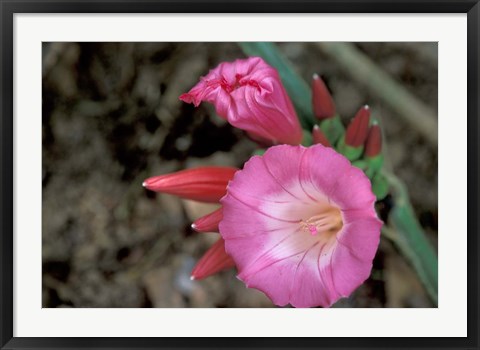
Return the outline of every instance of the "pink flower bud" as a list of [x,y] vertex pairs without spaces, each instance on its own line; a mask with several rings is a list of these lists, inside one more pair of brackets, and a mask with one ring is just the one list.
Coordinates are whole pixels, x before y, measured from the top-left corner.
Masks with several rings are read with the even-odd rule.
[[203,101],[211,103],[215,106],[217,114],[228,121],[232,125],[260,138],[271,140],[275,143],[283,143],[295,145],[300,143],[302,139],[302,130],[293,106],[281,82],[278,72],[259,57],[252,57],[245,59],[239,59],[233,62],[225,62],[213,69],[205,76],[187,93],[181,95],[180,99],[185,102],[192,103],[197,106]]
[[352,147],[358,147],[363,146],[367,137],[369,128],[370,114],[370,108],[366,105],[360,109],[352,120],[348,127],[347,127],[345,139],[345,144]]
[[231,258],[225,251],[225,241],[221,237],[215,244],[211,246],[209,250],[205,253],[194,268],[191,274],[191,280],[199,280],[205,278],[223,270],[234,267],[235,265],[234,261]]
[[221,207],[213,212],[198,219],[191,226],[195,231],[200,232],[218,232],[218,225],[220,221],[221,221],[223,217],[223,212]]
[[335,104],[331,95],[322,79],[315,73],[312,80],[312,100],[314,113],[316,117],[320,120],[327,119],[333,117],[336,113],[336,109]]
[[143,182],[143,186],[148,189],[153,191],[171,194],[182,198],[195,200],[204,202],[217,203],[226,193],[226,189],[228,182],[232,179],[234,174],[239,169],[228,167],[202,167],[180,171],[178,172],[149,178]]
[[314,125],[312,132],[313,142],[313,144],[321,144],[324,146],[328,147],[332,147],[330,143],[326,137],[323,132],[318,125]]
[[374,157],[381,153],[382,146],[382,141],[381,130],[379,126],[380,125],[374,124],[370,129],[367,137],[365,149],[365,153],[367,157]]

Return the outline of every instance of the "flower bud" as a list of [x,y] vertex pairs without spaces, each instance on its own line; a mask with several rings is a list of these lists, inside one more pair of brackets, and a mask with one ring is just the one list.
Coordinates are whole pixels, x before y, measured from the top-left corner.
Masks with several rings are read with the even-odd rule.
[[239,169],[228,167],[202,167],[185,170],[173,173],[149,178],[143,182],[143,186],[150,190],[175,195],[182,198],[212,203],[217,203],[226,193],[226,188],[235,173]]
[[205,253],[194,268],[191,274],[191,280],[200,280],[212,275],[225,269],[231,268],[235,266],[235,264],[231,257],[225,252],[225,241],[221,237],[215,244],[211,246],[209,250]]
[[334,117],[336,113],[336,109],[335,104],[331,95],[322,79],[315,73],[312,80],[312,101],[314,113],[317,119],[322,120]]
[[383,166],[384,158],[381,152],[382,146],[382,138],[380,126],[375,122],[370,129],[365,144],[365,160],[367,164],[366,174],[371,180],[377,175]]
[[375,125],[372,125],[368,133],[367,139],[365,145],[365,155],[368,157],[374,157],[381,153],[382,143],[381,129],[380,128],[378,124],[373,124]]
[[313,144],[321,144],[326,147],[332,147],[330,143],[326,137],[323,132],[318,125],[314,125],[312,132],[313,140]]
[[348,127],[347,127],[345,139],[345,144],[348,146],[357,148],[363,146],[367,137],[369,128],[370,114],[370,108],[366,105],[360,109],[352,120]]
[[198,232],[218,232],[218,225],[220,221],[221,221],[223,217],[223,212],[221,207],[213,212],[198,219],[191,225],[192,229]]
[[270,140],[274,143],[283,143],[297,145],[302,141],[302,129],[291,101],[281,82],[278,72],[259,57],[251,57],[246,59],[239,59],[233,62],[224,62],[212,70],[204,77],[187,93],[181,95],[180,99],[187,103],[193,103],[196,107],[203,101],[211,103],[215,106],[216,111],[219,116],[225,119],[232,125],[249,133],[251,137]]
[[364,150],[364,144],[368,135],[370,118],[370,108],[366,105],[359,110],[348,126],[344,135],[340,140],[337,146],[339,152],[346,156],[352,162],[357,160],[361,157]]

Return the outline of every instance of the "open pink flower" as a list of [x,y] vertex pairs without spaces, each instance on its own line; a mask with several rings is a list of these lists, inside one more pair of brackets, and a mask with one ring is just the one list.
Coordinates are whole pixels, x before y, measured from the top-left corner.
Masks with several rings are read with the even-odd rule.
[[370,182],[361,170],[351,165],[347,159],[330,148],[319,145],[310,147],[281,145],[268,149],[264,155],[252,157],[229,183],[226,196],[222,198],[223,218],[219,225],[220,232],[225,242],[225,250],[233,259],[239,271],[238,278],[245,282],[247,286],[261,290],[277,305],[283,306],[289,303],[295,307],[330,306],[341,297],[348,296],[368,278],[379,242],[381,223],[377,218],[374,207],[375,197],[372,192]]
[[248,132],[254,138],[271,140],[275,143],[283,143],[297,145],[302,141],[302,130],[292,104],[283,86],[276,70],[257,56],[245,59],[239,59],[233,62],[225,62],[213,69],[205,76],[201,78],[200,82],[187,93],[181,95],[180,99],[185,102],[192,103],[197,106],[203,101],[210,102],[215,106],[217,114],[234,126]]

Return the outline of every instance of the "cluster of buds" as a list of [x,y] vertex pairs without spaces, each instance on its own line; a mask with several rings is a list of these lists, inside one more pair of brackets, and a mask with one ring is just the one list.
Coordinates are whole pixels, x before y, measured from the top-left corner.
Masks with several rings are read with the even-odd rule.
[[[156,176],[146,179],[143,183],[143,187],[152,191],[174,195],[181,198],[207,203],[219,203],[220,199],[226,194],[228,182],[232,179],[235,173],[238,169],[230,167],[198,167],[164,175]],[[216,243],[210,247],[194,268],[191,274],[191,279],[202,279],[225,269],[231,268],[235,266],[233,260],[225,253],[224,240],[220,237]],[[218,232],[218,226],[223,217],[222,212],[222,208],[198,219],[192,224],[192,228],[198,232]]]
[[373,190],[378,199],[382,199],[388,194],[388,186],[386,181],[381,173],[381,169],[383,165],[382,142],[382,134],[381,129],[377,121],[371,118],[371,112],[368,105],[361,107],[345,129],[338,114],[332,97],[326,85],[318,75],[314,73],[312,81],[312,101],[314,113],[318,121],[318,125],[314,125],[312,132],[313,144],[319,143],[327,147],[332,147],[352,162],[352,164],[363,170],[371,180]]

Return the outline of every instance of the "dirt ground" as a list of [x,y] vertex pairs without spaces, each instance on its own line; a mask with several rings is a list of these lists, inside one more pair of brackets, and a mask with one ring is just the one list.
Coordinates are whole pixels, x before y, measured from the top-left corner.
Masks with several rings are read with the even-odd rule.
[[[43,204],[42,213],[43,307],[273,307],[272,303],[260,292],[246,288],[235,276],[235,271],[226,271],[201,281],[192,281],[188,278],[195,262],[218,237],[215,233],[200,234],[192,232],[190,222],[215,207],[145,191],[141,184],[145,178],[199,165],[224,165],[241,167],[257,146],[215,114],[209,106],[201,105],[198,109],[179,101],[178,96],[192,87],[201,76],[220,62],[245,57],[238,46],[232,43],[45,43],[43,47]],[[437,148],[430,145],[360,84],[355,83],[335,62],[310,43],[281,43],[280,48],[307,81],[315,71],[322,75],[331,89],[341,116],[347,122],[362,104],[368,103],[376,117],[380,119],[385,131],[387,163],[407,185],[418,218],[435,247],[437,235]],[[389,241],[382,238],[371,276],[350,298],[339,301],[334,307],[432,307],[430,301],[412,269]],[[378,65],[436,112],[437,108],[437,75],[436,44],[422,43],[362,43],[357,46]]]

